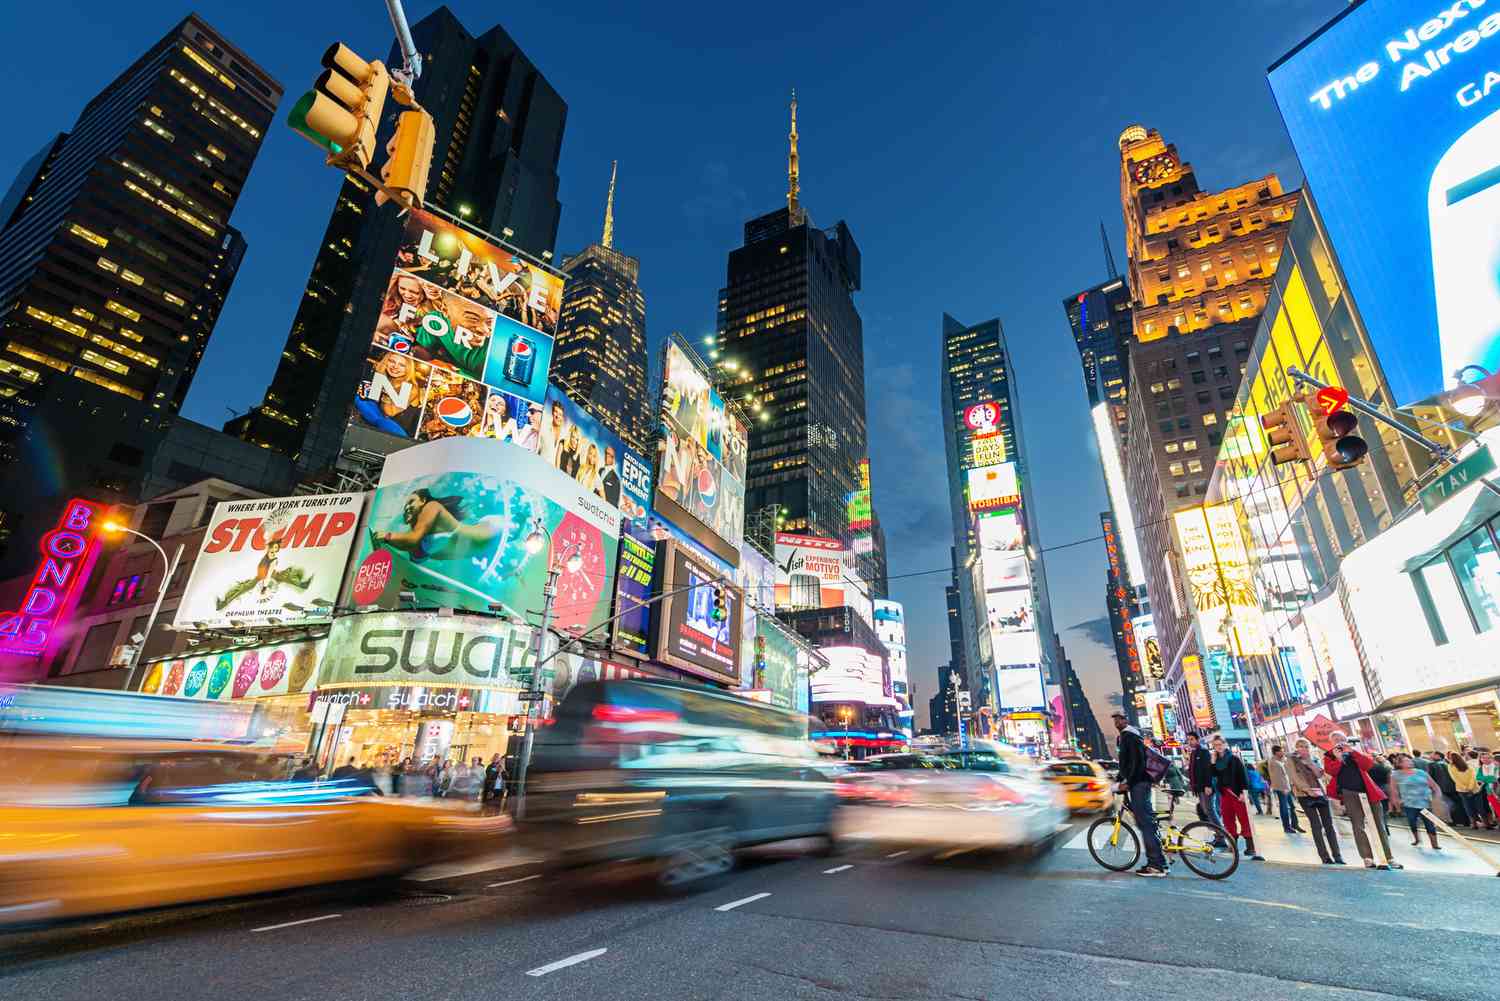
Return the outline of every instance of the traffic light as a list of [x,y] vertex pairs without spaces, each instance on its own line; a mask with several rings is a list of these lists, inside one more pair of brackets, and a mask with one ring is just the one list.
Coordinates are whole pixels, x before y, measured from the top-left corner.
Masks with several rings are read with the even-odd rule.
[[724,590],[720,585],[714,585],[711,613],[711,619],[715,622],[722,622],[727,618],[728,614]]
[[1339,410],[1331,414],[1319,415],[1316,422],[1317,433],[1329,468],[1336,470],[1344,470],[1358,465],[1364,461],[1368,453],[1368,443],[1358,435],[1358,419],[1352,411]]
[[366,169],[375,150],[375,138],[381,114],[390,86],[390,80],[385,66],[379,61],[367,62],[342,43],[334,43],[324,54],[321,61],[326,68],[309,91],[296,102],[288,117],[288,124],[298,133],[329,152],[330,156],[354,165],[360,170]]
[[433,117],[424,110],[417,108],[401,112],[398,118],[395,132],[387,146],[388,160],[380,172],[385,188],[376,192],[375,199],[378,206],[395,199],[408,209],[422,206],[435,142],[435,123]]
[[1276,465],[1297,461],[1308,461],[1311,457],[1294,409],[1293,403],[1289,401],[1260,417],[1260,422],[1268,440],[1272,462]]

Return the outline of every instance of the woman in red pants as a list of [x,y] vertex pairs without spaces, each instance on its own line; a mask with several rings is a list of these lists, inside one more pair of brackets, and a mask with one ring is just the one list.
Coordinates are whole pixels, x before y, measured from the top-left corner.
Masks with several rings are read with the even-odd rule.
[[1244,839],[1247,857],[1258,862],[1265,859],[1255,849],[1254,834],[1246,804],[1249,783],[1244,763],[1229,747],[1221,734],[1212,739],[1213,771],[1218,789],[1220,812],[1224,827],[1231,837],[1240,837]]

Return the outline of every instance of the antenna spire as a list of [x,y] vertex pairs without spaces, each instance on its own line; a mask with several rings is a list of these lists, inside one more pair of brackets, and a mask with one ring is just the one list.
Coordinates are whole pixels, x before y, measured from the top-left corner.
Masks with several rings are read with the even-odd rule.
[[1104,251],[1109,277],[1111,280],[1120,277],[1113,257],[1109,239],[1103,220],[1100,220],[1100,233]]
[[790,112],[791,116],[791,126],[789,136],[790,143],[788,165],[789,186],[787,196],[788,209],[793,226],[799,222],[801,214],[799,202],[800,187],[799,182],[798,135],[797,126],[797,104],[795,88],[791,92]]
[[601,245],[606,248],[612,248],[614,227],[613,210],[616,181],[617,161],[612,161],[611,172],[611,178],[609,183]]

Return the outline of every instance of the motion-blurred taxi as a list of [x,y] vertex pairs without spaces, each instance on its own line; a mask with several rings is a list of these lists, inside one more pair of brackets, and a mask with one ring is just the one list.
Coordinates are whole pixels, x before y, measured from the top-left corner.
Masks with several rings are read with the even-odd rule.
[[1109,808],[1111,793],[1109,788],[1110,778],[1103,767],[1096,762],[1080,759],[1049,761],[1043,768],[1043,779],[1062,788],[1067,807],[1073,812],[1100,812]]
[[47,736],[4,738],[4,768],[0,770],[0,925],[24,924],[280,890],[313,884],[393,875],[425,865],[494,850],[510,820],[454,806],[380,798],[369,784],[287,781],[288,760],[233,744],[192,741],[118,740]]

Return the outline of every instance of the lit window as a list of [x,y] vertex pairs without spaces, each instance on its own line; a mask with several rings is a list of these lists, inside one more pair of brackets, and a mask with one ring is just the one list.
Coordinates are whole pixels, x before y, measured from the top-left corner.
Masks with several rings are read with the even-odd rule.
[[41,378],[40,373],[11,361],[7,359],[0,358],[0,374],[6,374],[33,383],[39,382]]
[[1186,439],[1181,442],[1183,451],[1194,451],[1198,448],[1198,443],[1196,439]]
[[1164,447],[1164,451],[1169,454],[1176,454],[1179,450],[1179,443],[1175,441],[1165,443]]
[[211,154],[221,161],[226,160],[226,155],[224,151],[212,144],[208,144],[205,148]]
[[15,343],[11,343],[5,347],[7,351],[18,356],[60,371],[67,371],[69,366],[66,362]]
[[167,302],[180,307],[185,307],[186,301],[180,297],[172,293],[163,291],[162,296]]
[[144,400],[144,394],[137,390],[132,389],[105,376],[87,369],[75,368],[72,374],[79,379],[137,400]]
[[1204,260],[1200,266],[1200,271],[1207,272],[1212,270],[1212,261]]
[[1214,413],[1205,413],[1202,419],[1202,423],[1206,426],[1212,426],[1218,423],[1218,416]]
[[1201,472],[1203,467],[1201,460],[1195,458],[1188,461],[1187,466],[1188,471],[1194,473]]
[[103,248],[107,246],[109,242],[107,238],[100,235],[77,224],[72,224],[69,231],[74,235],[98,247]]
[[1172,476],[1181,476],[1184,472],[1183,462],[1175,461],[1169,464],[1169,471]]
[[118,374],[129,375],[130,367],[123,363],[102,355],[89,349],[84,349],[79,356],[84,360]]
[[122,269],[120,273],[122,279],[138,286],[144,285],[144,278],[136,273],[127,269]]
[[1150,389],[1153,394],[1161,394],[1164,390],[1164,384],[1160,382],[1151,383]]
[[1177,390],[1182,388],[1182,380],[1177,377],[1173,377],[1167,381],[1167,388],[1171,390]]
[[117,314],[125,317],[133,321],[140,321],[141,317],[140,313],[113,300],[107,300],[105,305],[108,310]]
[[116,263],[100,256],[96,262],[97,266],[106,271],[112,273],[118,273],[119,267]]

